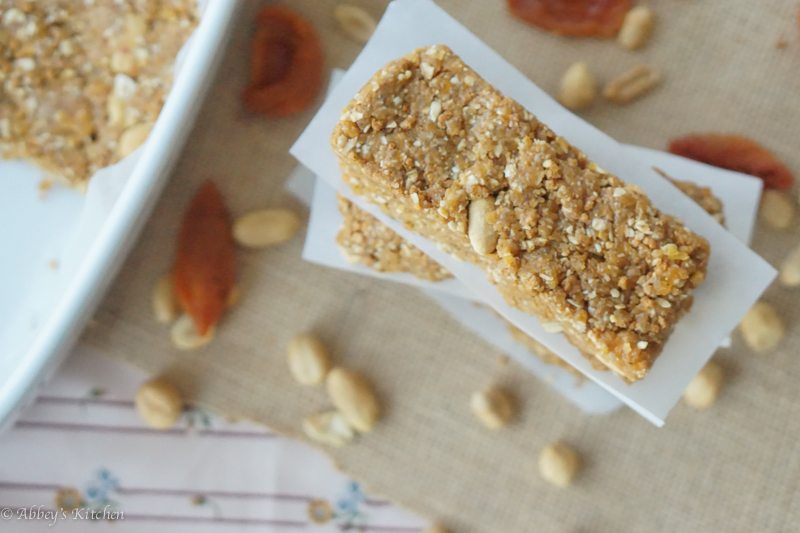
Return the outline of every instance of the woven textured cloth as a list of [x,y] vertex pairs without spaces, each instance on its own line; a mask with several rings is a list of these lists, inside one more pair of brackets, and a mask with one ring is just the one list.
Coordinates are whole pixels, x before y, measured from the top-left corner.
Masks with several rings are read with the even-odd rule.
[[[798,293],[773,286],[764,297],[779,307],[790,331],[777,350],[765,355],[750,354],[736,333],[733,347],[716,355],[727,373],[719,403],[703,413],[678,404],[661,430],[626,409],[605,417],[586,416],[519,367],[497,365],[497,353],[463,329],[414,289],[305,264],[300,258],[301,238],[271,250],[240,252],[242,301],[221,326],[216,341],[203,351],[184,353],[172,349],[167,332],[153,320],[149,299],[155,280],[169,268],[182,209],[202,179],[215,178],[234,212],[292,203],[282,185],[295,163],[286,152],[312,113],[278,121],[246,115],[238,99],[246,79],[250,22],[258,3],[248,2],[218,78],[173,177],[139,241],[82,342],[155,373],[167,372],[194,401],[218,412],[255,419],[282,433],[299,434],[301,417],[329,405],[323,389],[301,387],[291,380],[285,361],[285,347],[290,336],[307,328],[319,333],[340,363],[362,371],[376,383],[386,414],[376,431],[331,454],[337,465],[376,492],[431,518],[439,518],[459,532],[598,531],[790,531],[800,525],[800,387],[800,337]],[[663,0],[652,4],[659,18],[653,39],[644,50],[632,54],[612,41],[564,39],[543,33],[508,16],[503,2],[441,0],[441,5],[547,91],[555,92],[561,72],[574,61],[585,60],[604,81],[641,62],[661,68],[665,82],[648,96],[625,107],[599,101],[584,117],[619,140],[664,149],[669,138],[698,131],[738,132],[761,140],[800,173],[800,104],[800,38],[794,1],[770,0],[755,4],[742,0]],[[507,429],[489,433],[474,420],[467,405],[470,394],[494,380],[509,386],[522,401],[521,417]],[[539,449],[557,438],[573,444],[584,457],[585,467],[573,488],[555,489],[539,479],[535,466]],[[295,0],[291,4],[310,18],[321,33],[330,67],[347,67],[359,50],[338,29],[332,14],[335,1]],[[775,265],[800,238],[800,231],[778,232],[761,227],[755,232],[754,249]],[[352,0],[378,16],[385,3]],[[783,51],[774,45],[782,36],[789,44]]]

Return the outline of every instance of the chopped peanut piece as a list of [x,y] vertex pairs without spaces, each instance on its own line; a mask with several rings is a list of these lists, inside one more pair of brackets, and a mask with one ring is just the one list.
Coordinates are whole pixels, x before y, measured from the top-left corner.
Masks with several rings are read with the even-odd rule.
[[469,206],[468,233],[471,245],[476,252],[481,255],[491,255],[495,250],[498,237],[497,233],[493,228],[489,218],[490,214],[493,209],[493,203],[491,199],[485,198],[481,198],[472,201]]

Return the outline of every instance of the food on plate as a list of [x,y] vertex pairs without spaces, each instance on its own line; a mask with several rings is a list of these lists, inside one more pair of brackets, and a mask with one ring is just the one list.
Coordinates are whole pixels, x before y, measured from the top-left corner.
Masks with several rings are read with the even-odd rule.
[[508,0],[508,6],[512,14],[528,23],[555,34],[577,37],[591,37],[610,38],[617,34],[631,5],[630,0]]
[[197,0],[152,0],[145,2],[51,0],[47,1],[7,0],[0,7],[0,35],[3,41],[0,62],[4,83],[0,84],[0,157],[29,159],[54,176],[72,185],[83,187],[95,172],[120,160],[143,142],[161,109],[172,82],[175,58],[197,23]]
[[251,111],[272,116],[284,116],[303,111],[310,107],[322,88],[324,62],[322,48],[318,35],[310,22],[289,7],[270,5],[260,11],[256,19],[257,29],[252,41],[250,67],[250,81],[242,96],[245,106]]
[[785,190],[792,186],[794,179],[789,169],[777,159],[775,155],[760,144],[749,138],[739,135],[719,134],[712,133],[689,135],[672,140],[669,145],[669,152],[715,166],[752,175],[762,179],[766,188]]
[[645,95],[655,88],[661,82],[661,75],[659,71],[651,66],[642,64],[634,67],[608,82],[603,89],[603,96],[608,100],[618,104],[626,104],[635,100]]
[[636,50],[642,48],[650,38],[655,24],[655,15],[653,11],[646,6],[636,6],[629,11],[625,16],[622,26],[618,35],[618,41],[621,45],[630,50]]
[[[512,100],[502,95],[443,45],[420,49],[383,67],[344,109],[331,138],[346,184],[412,230],[438,243],[446,252],[482,267],[509,304],[538,317],[541,321],[558,323],[568,340],[590,357],[595,357],[629,382],[642,379],[664,346],[676,322],[691,306],[694,289],[704,281],[709,254],[709,243],[678,220],[657,210],[640,190],[599,169],[580,152]],[[475,236],[482,236],[480,246],[475,246]],[[472,208],[474,202],[490,207]]]
[[576,62],[567,69],[562,77],[558,96],[558,100],[566,107],[572,110],[580,110],[586,108],[594,101],[597,91],[597,84],[595,79],[585,62]]
[[209,180],[202,184],[185,212],[178,239],[173,274],[173,283],[176,296],[181,308],[192,320],[199,336],[204,337],[214,328],[227,308],[230,295],[235,283],[236,269],[235,247],[232,236],[230,216],[221,193],[213,182]]

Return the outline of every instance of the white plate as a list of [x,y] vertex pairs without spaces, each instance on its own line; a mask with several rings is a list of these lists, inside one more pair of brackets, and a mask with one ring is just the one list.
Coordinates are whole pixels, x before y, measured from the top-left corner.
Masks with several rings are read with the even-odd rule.
[[100,172],[86,194],[58,187],[51,191],[44,201],[38,197],[37,186],[41,173],[31,165],[22,162],[0,161],[0,248],[2,255],[0,262],[0,427],[8,427],[18,411],[35,392],[35,385],[52,374],[77,338],[121,264],[147,218],[185,142],[220,59],[238,3],[230,0],[207,0],[200,23],[186,48],[179,73],[148,141],[134,154],[114,167]]

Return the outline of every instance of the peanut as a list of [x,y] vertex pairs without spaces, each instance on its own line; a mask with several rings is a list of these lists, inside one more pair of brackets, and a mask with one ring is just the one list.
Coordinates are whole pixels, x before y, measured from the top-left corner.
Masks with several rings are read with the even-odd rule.
[[759,301],[749,310],[742,320],[739,326],[744,340],[749,347],[756,352],[764,352],[772,349],[778,344],[785,334],[785,325],[773,306],[763,301]]
[[699,410],[705,409],[714,404],[719,393],[723,378],[723,372],[721,367],[715,361],[710,361],[706,365],[692,380],[684,392],[683,397],[685,402],[692,407]]
[[508,424],[515,414],[515,407],[513,399],[506,390],[493,386],[481,391],[473,393],[470,404],[474,415],[489,429],[498,429]]
[[762,195],[759,211],[759,216],[761,220],[774,229],[787,229],[791,224],[795,215],[795,207],[793,199],[787,194],[776,190],[768,189]]
[[652,10],[645,6],[636,6],[626,13],[622,26],[618,35],[618,41],[621,45],[630,50],[635,50],[644,46],[651,36],[655,21],[655,16]]
[[274,209],[264,209],[250,212],[237,219],[234,223],[233,230],[234,239],[239,245],[249,248],[264,248],[282,243],[292,238],[300,228],[301,222],[298,216],[292,210],[276,208]]
[[566,107],[572,110],[578,110],[586,108],[594,101],[597,91],[597,84],[595,79],[585,62],[579,62],[573,64],[567,69],[562,77],[558,99]]
[[780,270],[779,280],[781,284],[787,287],[796,287],[800,286],[800,245],[799,245],[789,253],[781,265]]
[[360,374],[337,366],[329,372],[326,381],[327,392],[333,404],[342,414],[352,427],[361,432],[370,432],[380,415],[380,408],[371,384]]
[[288,345],[288,354],[287,358],[290,371],[297,382],[306,385],[316,385],[323,382],[331,366],[330,358],[324,345],[316,338],[309,334],[300,334],[291,339]]
[[626,104],[644,95],[654,88],[660,82],[661,77],[659,72],[653,68],[647,65],[639,65],[627,71],[607,84],[604,89],[603,94],[606,99],[619,104]]
[[469,206],[468,235],[473,248],[479,255],[491,255],[495,250],[498,236],[488,218],[493,209],[494,201],[490,198],[480,198],[471,201]]
[[302,423],[305,434],[311,439],[317,442],[334,447],[341,447],[352,441],[355,436],[355,432],[342,414],[338,411],[332,410],[311,415],[305,418]]
[[154,290],[152,302],[153,310],[156,320],[160,323],[167,324],[172,322],[176,319],[178,312],[178,303],[174,293],[172,279],[168,274],[160,278],[157,283]]
[[540,453],[538,463],[539,471],[542,478],[553,485],[560,487],[566,487],[570,485],[580,469],[581,463],[579,455],[573,448],[566,444],[561,442],[556,442],[545,447]]
[[130,127],[123,131],[118,142],[117,151],[121,157],[125,157],[137,149],[147,138],[152,128],[153,124],[151,123],[141,123]]
[[177,349],[186,351],[198,349],[210,343],[213,339],[215,335],[215,328],[210,329],[205,336],[201,336],[197,330],[194,320],[188,314],[183,314],[174,322],[170,331],[171,340],[173,344]]
[[166,429],[175,425],[183,412],[184,402],[179,390],[170,382],[164,378],[156,378],[143,383],[137,391],[135,398],[135,406],[139,415],[149,426],[159,429]]
[[348,37],[358,43],[366,43],[374,32],[376,27],[376,23],[374,18],[361,8],[347,4],[341,4],[336,7],[334,11],[334,16],[340,27]]

